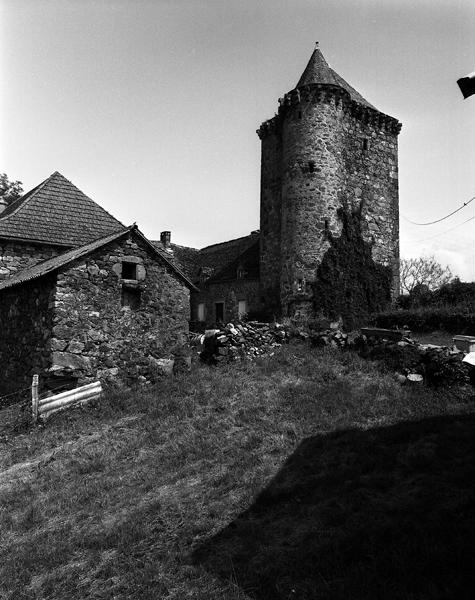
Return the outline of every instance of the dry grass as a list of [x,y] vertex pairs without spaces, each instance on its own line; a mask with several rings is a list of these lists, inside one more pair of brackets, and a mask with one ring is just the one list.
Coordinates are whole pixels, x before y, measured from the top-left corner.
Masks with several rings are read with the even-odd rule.
[[[227,527],[240,522],[240,515],[260,501],[262,491],[271,489],[304,439],[325,436],[351,428],[368,431],[403,421],[472,411],[472,398],[463,392],[444,394],[402,386],[352,354],[311,350],[304,346],[292,346],[278,351],[274,357],[212,369],[198,365],[189,376],[178,377],[148,390],[110,397],[99,405],[54,417],[45,427],[18,435],[3,436],[0,446],[0,599],[172,599],[233,600],[249,598],[313,598],[296,594],[291,572],[283,584],[268,572],[268,596],[249,581],[250,567],[239,554],[236,568],[212,558]],[[322,518],[317,500],[308,507],[308,532],[313,531]],[[327,511],[336,528],[341,527],[341,513],[349,507],[331,508],[335,495],[329,494]],[[292,486],[304,486],[305,471],[295,470],[295,481],[286,483],[288,496],[292,497]],[[285,540],[285,517],[279,524],[270,544],[282,545]],[[254,561],[264,563],[274,555],[263,547],[252,554]],[[338,589],[330,580],[318,598],[345,597],[331,594]],[[266,523],[262,520],[247,528],[249,540]],[[338,464],[338,452],[334,448],[331,460]],[[376,476],[370,487],[381,486]],[[351,440],[343,448],[348,454]],[[298,525],[304,536],[305,525]]]

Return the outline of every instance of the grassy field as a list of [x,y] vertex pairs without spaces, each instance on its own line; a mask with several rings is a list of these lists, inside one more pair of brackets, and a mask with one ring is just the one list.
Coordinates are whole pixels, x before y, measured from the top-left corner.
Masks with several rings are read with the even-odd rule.
[[403,386],[354,354],[296,346],[285,347],[272,357],[214,368],[197,365],[191,374],[171,379],[152,389],[106,398],[98,406],[70,411],[31,431],[13,434],[6,424],[0,432],[0,599],[52,599],[283,600],[371,598],[418,599],[473,598],[475,593],[473,545],[475,529],[475,405],[471,390],[457,389],[434,392],[426,388]]

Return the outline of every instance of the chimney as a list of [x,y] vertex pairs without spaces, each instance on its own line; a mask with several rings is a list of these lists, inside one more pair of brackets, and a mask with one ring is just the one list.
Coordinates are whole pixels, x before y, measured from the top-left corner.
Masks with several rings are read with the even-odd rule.
[[8,205],[8,204],[3,197],[0,197],[0,214],[4,212]]
[[160,240],[162,245],[165,249],[169,249],[170,245],[171,236],[171,232],[169,231],[164,231],[160,233]]

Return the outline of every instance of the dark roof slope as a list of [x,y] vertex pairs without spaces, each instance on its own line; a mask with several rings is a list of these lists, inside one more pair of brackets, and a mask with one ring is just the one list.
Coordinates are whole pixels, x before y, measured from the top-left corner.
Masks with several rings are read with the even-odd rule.
[[247,236],[212,245],[199,250],[199,249],[171,244],[172,253],[166,253],[160,240],[151,242],[155,247],[188,276],[191,280],[196,281],[200,274],[200,270],[203,269],[207,277],[212,276],[217,276],[225,269],[229,268],[233,270],[235,261],[252,246],[259,241],[259,232],[256,231]]
[[222,269],[214,274],[208,281],[211,282],[215,282],[235,280],[237,277],[237,272],[240,267],[244,270],[246,279],[255,279],[259,278],[259,260],[260,256],[259,249],[259,239],[258,239],[236,258]]
[[54,172],[49,178],[14,202],[0,215],[0,238],[29,240],[54,245],[59,245],[72,247],[79,246],[126,228],[123,224],[98,205],[58,172]]
[[238,258],[242,254],[252,245],[259,240],[259,232],[256,231],[247,236],[221,243],[212,245],[204,248],[200,250],[199,255],[200,265],[203,267],[209,267],[213,269],[216,274],[218,272]]
[[305,69],[296,86],[296,89],[309,85],[318,84],[334,85],[344,89],[350,94],[351,99],[360,104],[374,109],[375,108],[339,75],[330,67],[317,46],[313,52],[311,57]]
[[112,234],[101,238],[82,246],[68,251],[62,254],[37,264],[20,272],[17,276],[10,278],[0,282],[0,290],[12,287],[43,276],[50,273],[71,262],[86,255],[103,246],[131,232],[139,236],[142,241],[172,268],[189,287],[196,289],[192,282],[161,252],[139,231],[135,225],[122,229]]

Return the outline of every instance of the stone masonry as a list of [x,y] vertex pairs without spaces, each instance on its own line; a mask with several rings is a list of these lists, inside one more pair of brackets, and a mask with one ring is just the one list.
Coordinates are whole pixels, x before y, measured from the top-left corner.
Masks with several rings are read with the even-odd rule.
[[0,321],[2,328],[2,332],[0,336],[0,364],[2,365],[0,387],[1,394],[27,387],[31,384],[31,375],[40,372],[45,373],[50,366],[50,354],[48,348],[53,320],[53,311],[55,291],[55,275],[26,283],[18,288],[12,288],[4,290],[0,293]]
[[64,247],[44,244],[35,244],[26,242],[14,241],[6,241],[0,241],[0,281],[14,276],[25,269],[58,255],[66,250]]
[[[95,372],[99,377],[118,376],[132,381],[141,375],[147,375],[156,367],[155,359],[170,358],[181,351],[187,341],[189,313],[189,290],[167,267],[152,259],[148,250],[136,240],[128,239],[124,242],[115,242],[97,251],[58,273],[55,297],[52,336],[50,342],[52,372],[60,372],[66,369],[74,369],[84,378]],[[122,279],[121,272],[123,262],[137,265],[137,278],[133,280]],[[140,304],[139,308],[123,307],[123,293],[140,294]]]

